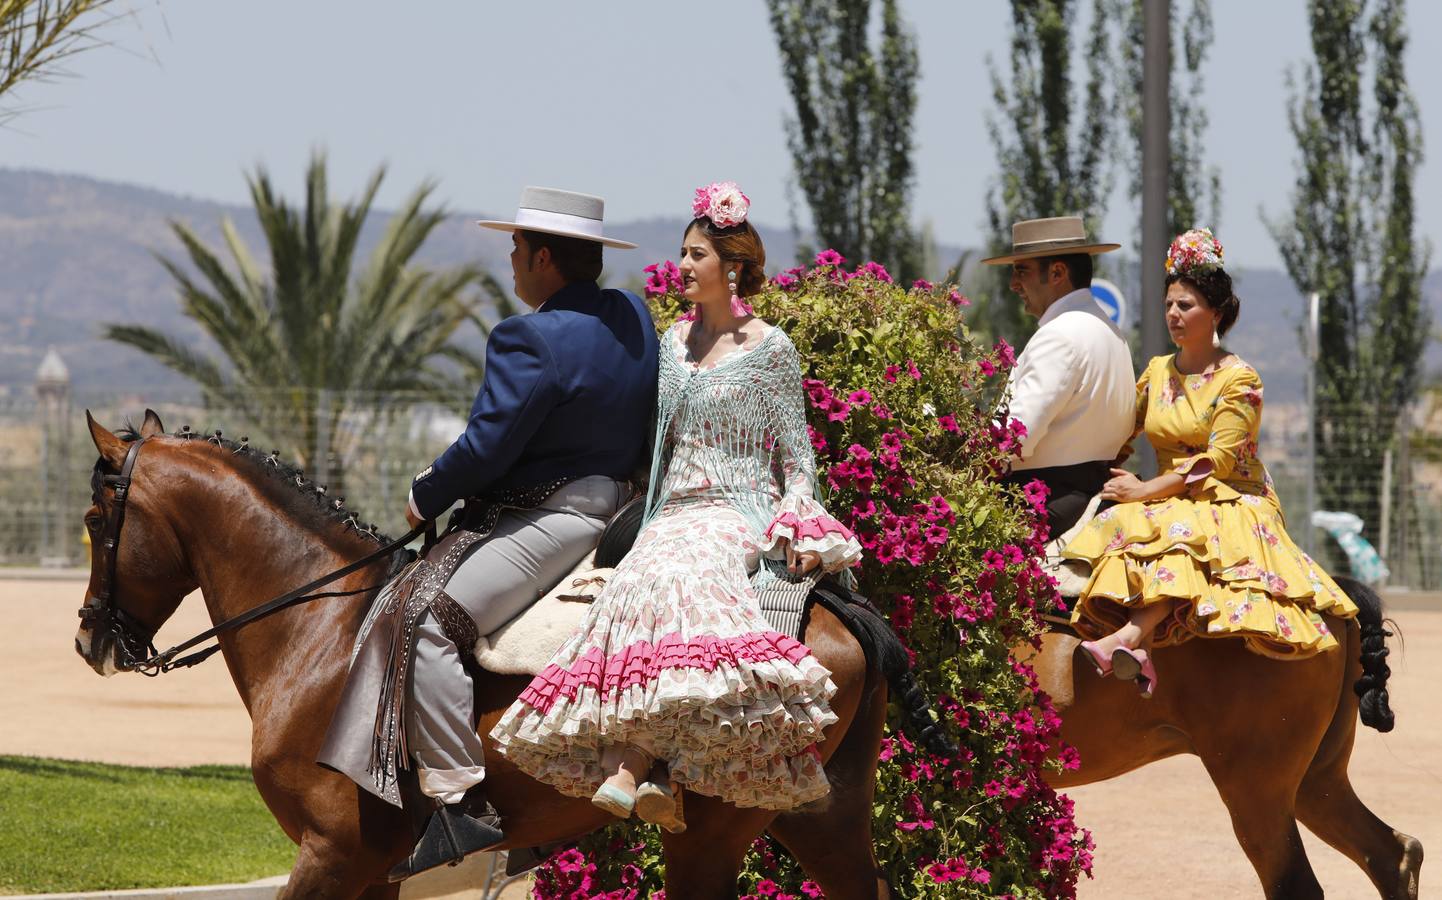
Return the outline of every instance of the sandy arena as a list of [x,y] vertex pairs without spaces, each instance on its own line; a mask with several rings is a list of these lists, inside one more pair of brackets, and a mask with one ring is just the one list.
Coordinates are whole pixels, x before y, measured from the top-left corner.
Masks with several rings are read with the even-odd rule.
[[[0,696],[0,753],[159,766],[249,762],[250,725],[224,665],[218,660],[153,680],[132,675],[100,679],[74,653],[72,643],[85,584],[78,580],[0,580],[0,654],[8,687]],[[1228,816],[1195,757],[1167,760],[1113,781],[1072,790],[1079,821],[1093,831],[1097,845],[1094,879],[1081,884],[1081,898],[1166,896],[1171,900],[1260,896],[1259,884],[1232,834]],[[1389,736],[1360,728],[1350,774],[1360,796],[1384,821],[1419,838],[1435,857],[1442,849],[1442,690],[1442,610],[1435,595],[1429,609],[1400,608],[1392,611],[1406,638],[1405,650],[1393,639],[1391,695],[1399,726]],[[1360,869],[1303,830],[1316,875],[1331,897],[1362,898],[1376,896]],[[162,648],[210,626],[199,597],[191,597],[156,639]],[[1442,877],[1423,865],[1424,886]]]

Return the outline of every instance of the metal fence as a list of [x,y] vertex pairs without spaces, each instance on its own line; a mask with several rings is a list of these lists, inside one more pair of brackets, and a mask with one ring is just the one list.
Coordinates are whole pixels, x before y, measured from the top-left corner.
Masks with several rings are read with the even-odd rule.
[[[204,399],[195,391],[146,389],[83,390],[73,397],[62,391],[16,391],[0,395],[0,434],[7,452],[0,456],[0,566],[83,565],[88,557],[81,517],[89,502],[89,475],[96,455],[85,425],[84,409],[112,431],[128,422],[139,425],[147,408],[155,409],[171,432],[185,425],[207,434],[220,428],[228,439],[246,438],[260,450],[280,449],[287,461],[303,464],[309,478],[330,486],[330,496],[345,495],[349,507],[390,534],[404,532],[404,506],[410,480],[461,431],[471,396],[445,398],[329,392],[308,396],[296,391],[275,391],[272,396],[249,396],[246,409]],[[1376,506],[1381,521],[1369,523],[1368,536],[1390,569],[1389,587],[1442,590],[1442,455],[1436,451],[1442,431],[1442,412],[1428,399],[1404,415],[1394,446],[1381,460],[1349,460],[1342,512]],[[1333,571],[1346,572],[1349,564],[1335,542],[1323,530],[1310,528],[1309,456],[1305,407],[1272,404],[1265,411],[1260,453],[1275,481],[1293,537]],[[320,410],[308,428],[286,409]]]
[[[113,431],[127,425],[140,426],[147,408],[156,410],[169,432],[185,428],[210,435],[219,429],[227,440],[244,441],[263,452],[278,449],[286,462],[303,467],[307,478],[328,486],[328,496],[345,497],[347,506],[388,533],[403,533],[405,503],[411,479],[461,432],[471,396],[439,400],[401,394],[323,392],[310,398],[279,391],[272,397],[251,398],[246,410],[207,400],[195,391],[150,389],[83,391],[71,398],[14,392],[0,396],[0,439],[8,450],[0,459],[0,566],[86,565],[89,549],[81,518],[90,501],[90,477],[96,454],[83,414],[88,409],[98,422]],[[298,405],[320,410],[309,428],[283,411]],[[269,415],[254,416],[254,409],[268,410]]]

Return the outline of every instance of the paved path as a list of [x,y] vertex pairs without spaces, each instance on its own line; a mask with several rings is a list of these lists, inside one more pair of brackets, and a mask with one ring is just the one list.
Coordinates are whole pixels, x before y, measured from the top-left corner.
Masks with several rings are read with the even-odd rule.
[[[102,680],[73,653],[72,645],[83,582],[0,580],[0,673],[7,688],[0,695],[0,753],[36,755],[140,765],[248,764],[249,721],[221,660],[152,680],[128,674]],[[1164,761],[1114,781],[1072,790],[1079,819],[1094,832],[1098,846],[1095,880],[1083,884],[1079,895],[1086,900],[1123,896],[1189,898],[1256,897],[1260,888],[1233,836],[1226,813],[1197,760],[1186,757]],[[1391,694],[1399,725],[1390,736],[1361,728],[1351,771],[1360,795],[1382,819],[1422,840],[1435,856],[1442,853],[1442,680],[1442,612],[1412,609],[1398,610],[1407,650],[1393,649]],[[1349,861],[1306,834],[1308,852],[1329,897],[1374,897],[1364,877]],[[202,605],[192,596],[156,639],[166,647],[209,626]],[[1424,870],[1424,885],[1442,877]]]

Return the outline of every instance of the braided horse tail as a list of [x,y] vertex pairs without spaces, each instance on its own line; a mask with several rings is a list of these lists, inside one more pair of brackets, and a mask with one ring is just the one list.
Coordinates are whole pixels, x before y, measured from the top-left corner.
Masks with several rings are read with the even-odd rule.
[[932,712],[930,700],[916,680],[909,654],[883,614],[867,598],[841,587],[829,578],[822,581],[811,595],[813,600],[836,615],[858,641],[869,665],[879,670],[887,680],[891,695],[900,705],[905,715],[907,729],[917,743],[936,755],[949,758],[958,752],[958,748],[949,740]]
[[1360,651],[1363,674],[1352,688],[1360,699],[1359,712],[1362,723],[1384,733],[1392,730],[1395,724],[1395,715],[1390,707],[1388,691],[1386,685],[1391,673],[1386,661],[1389,651],[1385,640],[1393,634],[1386,626],[1391,623],[1383,618],[1383,605],[1380,596],[1368,586],[1357,580],[1346,576],[1339,576],[1334,579],[1359,608],[1357,618],[1361,632]]

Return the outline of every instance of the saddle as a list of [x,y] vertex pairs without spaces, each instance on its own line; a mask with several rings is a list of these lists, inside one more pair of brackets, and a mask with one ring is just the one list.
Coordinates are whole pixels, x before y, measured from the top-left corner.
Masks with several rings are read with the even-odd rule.
[[[545,667],[567,638],[580,629],[591,602],[598,595],[619,562],[636,542],[645,505],[640,497],[628,503],[608,523],[595,550],[546,595],[490,635],[480,636],[474,643],[475,662],[483,671],[506,675],[536,675]],[[766,559],[751,579],[764,616],[773,629],[800,641],[813,590],[822,576],[819,569],[805,576],[794,576],[787,572],[783,561]]]
[[[1073,601],[1078,598],[1089,580],[1091,567],[1086,561],[1061,557],[1062,551],[1097,514],[1101,499],[1099,494],[1093,496],[1077,522],[1066,532],[1050,541],[1045,547],[1042,570],[1056,579],[1058,593],[1064,600]],[[1050,630],[1075,635],[1068,615],[1047,611],[1041,615]]]

